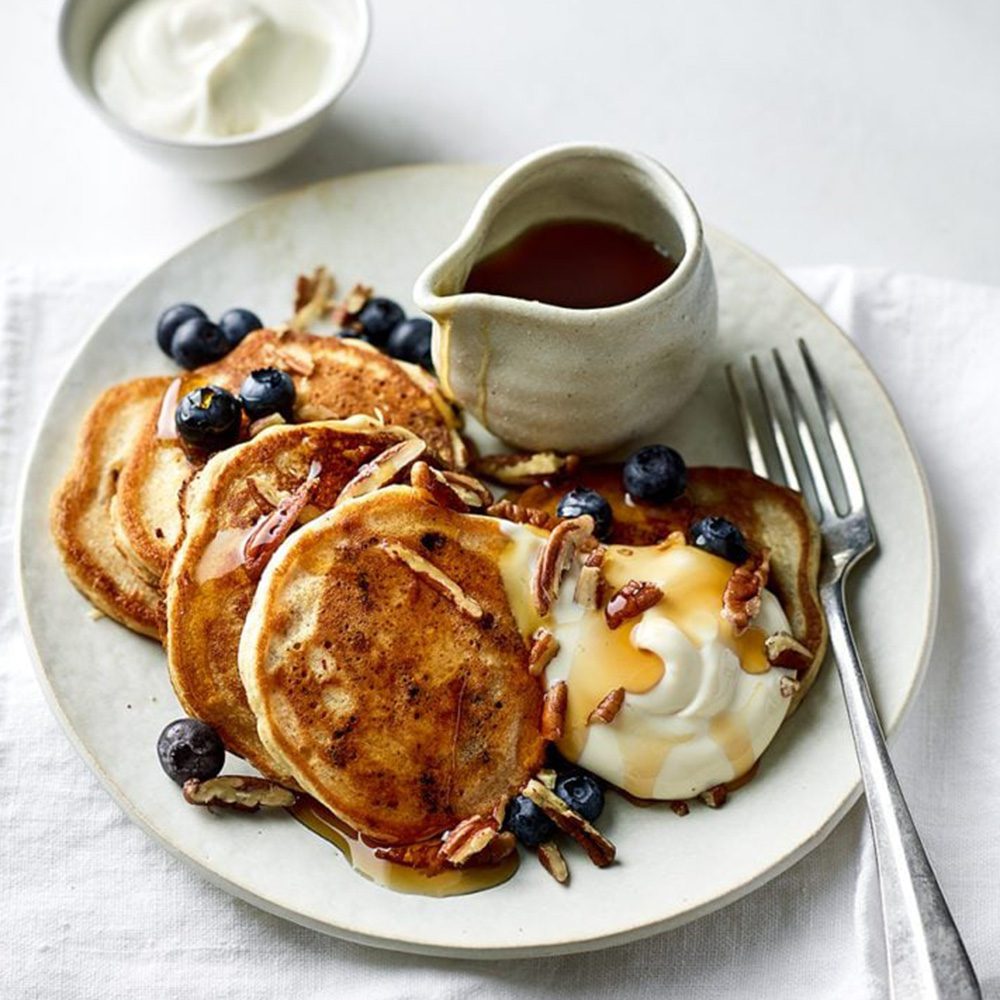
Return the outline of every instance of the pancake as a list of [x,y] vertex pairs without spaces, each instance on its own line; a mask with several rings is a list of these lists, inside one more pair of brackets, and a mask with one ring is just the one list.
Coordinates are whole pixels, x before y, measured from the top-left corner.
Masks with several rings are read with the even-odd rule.
[[344,418],[356,414],[379,416],[387,423],[406,427],[424,439],[435,456],[445,464],[460,467],[465,463],[465,447],[458,432],[459,418],[439,392],[436,381],[418,367],[393,360],[362,341],[291,331],[260,330],[251,334],[221,361],[185,374],[166,393],[162,410],[152,414],[122,471],[114,512],[116,538],[139,572],[155,585],[160,584],[181,534],[180,492],[195,470],[173,429],[173,413],[178,399],[199,385],[216,384],[235,393],[251,370],[274,366],[291,374],[296,387],[295,416],[296,422]]
[[[286,774],[259,742],[255,718],[248,705],[236,664],[240,635],[264,563],[280,538],[268,539],[255,559],[251,539],[265,533],[253,530],[271,515],[268,524],[281,529],[284,519],[293,525],[332,507],[345,484],[358,472],[359,467],[392,445],[415,436],[403,429],[383,426],[371,418],[355,417],[348,421],[279,426],[265,430],[251,440],[215,455],[192,481],[185,494],[185,537],[171,565],[167,587],[167,652],[172,685],[185,712],[215,727],[227,749],[249,760],[266,775],[280,779]],[[300,496],[302,509],[285,519],[271,514],[283,500],[287,506]],[[304,486],[313,470],[314,485]]]
[[135,446],[171,379],[167,378],[141,378],[113,386],[101,394],[84,419],[71,469],[52,498],[51,529],[70,580],[98,609],[125,626],[144,635],[157,636],[162,612],[160,592],[143,578],[115,545],[110,510],[122,467]]
[[[307,791],[362,834],[384,844],[411,844],[442,833],[468,817],[489,815],[523,787],[542,764],[545,742],[541,734],[543,691],[528,669],[528,651],[510,607],[498,561],[509,544],[497,519],[460,513],[435,505],[407,486],[391,486],[344,504],[310,523],[286,541],[265,570],[244,628],[239,657],[240,671],[263,743]],[[423,561],[455,583],[460,593],[450,596],[411,565]]]
[[817,587],[821,548],[820,533],[801,495],[741,468],[689,467],[687,491],[671,504],[656,506],[627,502],[621,481],[621,465],[607,463],[582,466],[556,482],[531,486],[512,498],[519,505],[554,514],[561,496],[579,485],[598,490],[610,502],[615,520],[610,542],[626,545],[650,545],[662,540],[673,531],[686,532],[693,522],[705,516],[723,516],[738,526],[752,546],[771,550],[768,588],[777,596],[796,638],[813,654],[810,667],[799,676],[800,689],[793,697],[791,711],[797,707],[816,678],[825,655],[827,631]]

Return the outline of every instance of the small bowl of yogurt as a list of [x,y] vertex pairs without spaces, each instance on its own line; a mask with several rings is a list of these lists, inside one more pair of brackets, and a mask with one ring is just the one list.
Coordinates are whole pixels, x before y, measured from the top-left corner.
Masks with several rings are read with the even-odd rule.
[[371,28],[367,0],[65,0],[59,24],[59,43],[63,63],[75,87],[100,116],[131,144],[163,165],[204,179],[221,180],[248,177],[271,168],[295,152],[316,130],[328,109],[350,83],[363,60]]

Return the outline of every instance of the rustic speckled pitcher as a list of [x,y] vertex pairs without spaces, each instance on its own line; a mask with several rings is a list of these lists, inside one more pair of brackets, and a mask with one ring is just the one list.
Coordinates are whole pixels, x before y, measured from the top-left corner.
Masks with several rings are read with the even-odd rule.
[[[717,329],[716,284],[698,213],[683,188],[665,168],[648,157],[599,145],[572,143],[537,152],[506,169],[482,194],[458,240],[430,265],[415,283],[414,300],[434,321],[433,359],[445,391],[506,443],[519,448],[589,454],[607,452],[658,430],[689,398],[704,374]],[[473,265],[535,225],[559,219],[584,219],[612,223],[630,230],[661,248],[679,265],[662,283],[627,303],[602,308],[576,309],[496,295],[462,292]]]

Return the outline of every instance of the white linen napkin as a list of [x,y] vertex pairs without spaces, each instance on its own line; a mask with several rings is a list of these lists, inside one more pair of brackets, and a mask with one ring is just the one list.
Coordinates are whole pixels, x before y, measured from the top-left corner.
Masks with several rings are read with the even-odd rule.
[[[365,998],[544,997],[859,997],[884,995],[886,981],[874,863],[863,808],[856,807],[825,843],[786,873],[734,905],[667,934],[612,950],[554,959],[479,963],[417,958],[346,944],[264,914],[211,886],[132,826],[74,752],[42,699],[20,634],[11,578],[15,492],[28,444],[54,382],[84,331],[130,275],[112,270],[0,267],[0,478],[2,482],[0,625],[0,998],[171,997]],[[1000,995],[1000,603],[1000,407],[1000,289],[870,271],[833,268],[792,271],[792,277],[849,331],[891,393],[925,464],[937,508],[943,559],[939,633],[924,687],[892,748],[900,779],[988,996]]]

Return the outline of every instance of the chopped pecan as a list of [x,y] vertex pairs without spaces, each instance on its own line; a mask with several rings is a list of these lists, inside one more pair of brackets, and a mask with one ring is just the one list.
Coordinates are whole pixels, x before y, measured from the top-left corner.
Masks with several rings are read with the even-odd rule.
[[284,424],[286,422],[283,416],[278,413],[273,413],[250,423],[248,427],[248,437],[253,438],[270,427]]
[[710,808],[718,808],[724,805],[727,800],[728,794],[725,784],[721,784],[708,789],[701,793],[700,797]]
[[597,830],[582,816],[570,808],[566,803],[539,781],[533,779],[524,787],[523,794],[533,802],[563,831],[579,843],[593,863],[599,867],[608,867],[614,860],[616,852],[614,845]]
[[623,704],[625,692],[623,687],[617,687],[608,693],[592,711],[588,717],[588,724],[610,724],[615,719]]
[[425,498],[441,507],[459,512],[465,512],[469,511],[469,506],[444,478],[438,470],[432,469],[425,461],[416,461],[410,469],[410,481],[412,486],[422,494]]
[[419,870],[428,875],[433,875],[447,867],[445,860],[440,853],[441,845],[440,841],[427,841],[422,843],[375,848],[374,854],[376,858],[394,863],[402,866]]
[[441,857],[454,867],[462,867],[472,858],[487,848],[499,834],[499,825],[494,818],[476,815],[463,820],[446,834],[439,849]]
[[318,461],[312,461],[305,481],[290,494],[284,497],[271,512],[263,515],[250,531],[243,545],[242,556],[245,569],[253,577],[258,576],[263,570],[270,558],[294,527],[303,511],[307,506],[318,483],[322,467]]
[[767,583],[769,570],[769,554],[766,550],[761,553],[753,555],[739,566],[735,567],[724,590],[722,616],[732,624],[736,636],[744,634],[760,610],[762,593]]
[[810,651],[790,634],[786,632],[776,632],[765,639],[765,651],[768,662],[772,665],[789,669],[799,672],[805,671],[812,664],[812,655]]
[[341,328],[360,329],[360,324],[358,324],[356,318],[372,295],[373,288],[360,283],[356,283],[347,294],[343,300],[332,309],[331,316],[333,323]]
[[566,884],[569,879],[569,871],[563,855],[555,841],[549,840],[538,845],[537,855],[543,868],[560,884]]
[[336,286],[334,278],[325,267],[319,265],[310,276],[302,275],[297,278],[294,305],[295,314],[287,325],[294,330],[305,330],[328,314],[333,309]]
[[605,617],[608,627],[613,630],[629,620],[638,616],[658,603],[663,598],[663,591],[656,585],[647,581],[629,580],[611,597],[605,608]]
[[558,777],[557,772],[551,768],[542,768],[536,773],[535,778],[548,788],[554,790]]
[[485,512],[489,515],[517,524],[527,524],[545,530],[552,530],[561,523],[561,519],[542,510],[522,507],[507,499],[503,499],[490,505]]
[[688,815],[690,810],[688,803],[683,800],[672,800],[669,804],[671,809],[677,816],[682,817]]
[[585,539],[593,539],[594,521],[588,514],[561,521],[550,533],[536,561],[531,580],[531,594],[536,610],[544,617],[557,597],[562,579],[576,552]]
[[527,454],[495,454],[478,457],[473,463],[476,472],[498,482],[508,485],[529,486],[556,477],[570,474],[577,468],[580,462],[579,455],[562,455],[552,452],[540,452]]
[[466,594],[459,585],[435,565],[417,551],[402,544],[385,541],[379,543],[379,547],[393,558],[405,565],[433,588],[454,602],[458,609],[476,621],[482,620],[484,613],[482,607],[476,600]]
[[397,478],[410,464],[419,458],[428,449],[426,444],[421,438],[411,437],[387,448],[369,462],[361,466],[356,474],[342,489],[336,501],[335,506],[347,500],[366,495],[387,485]]
[[424,462],[417,462],[411,470],[411,485],[423,491],[439,505],[464,512],[470,510],[482,511],[493,504],[492,494],[484,485],[473,477],[448,469],[437,469]]
[[597,545],[585,558],[579,574],[574,592],[574,602],[587,609],[596,609],[602,606],[603,600],[604,581],[601,573],[601,569],[606,551],[603,546]]
[[305,347],[299,344],[288,343],[277,350],[277,360],[281,368],[290,373],[303,376],[310,376],[315,369],[315,363],[312,353]]
[[493,495],[485,485],[473,476],[449,469],[443,469],[439,473],[449,485],[464,501],[471,509],[483,511],[494,503]]
[[558,652],[559,648],[559,643],[555,636],[548,630],[544,628],[538,628],[532,637],[532,644],[530,649],[528,662],[529,672],[532,676],[540,676]]
[[253,812],[263,807],[272,808],[288,808],[295,804],[296,796],[294,792],[272,780],[254,776],[231,775],[217,777],[203,781],[193,778],[186,781],[183,786],[184,799],[191,804],[206,806],[220,806],[238,811]]
[[555,741],[561,739],[564,733],[565,717],[568,695],[567,684],[563,681],[558,681],[547,689],[543,698],[541,725],[541,734],[544,739]]
[[779,681],[779,694],[785,698],[791,698],[800,690],[801,686],[800,682],[791,678],[786,676],[782,676]]

